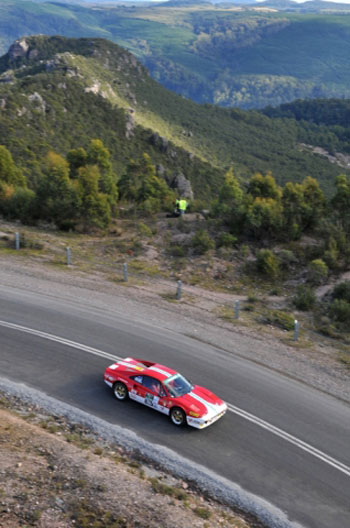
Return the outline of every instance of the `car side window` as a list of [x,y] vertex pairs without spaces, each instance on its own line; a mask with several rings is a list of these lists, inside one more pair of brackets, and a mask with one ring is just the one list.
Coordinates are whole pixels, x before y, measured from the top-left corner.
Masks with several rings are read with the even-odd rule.
[[143,383],[143,376],[137,375],[139,376],[133,376],[132,379],[137,382],[141,384]]
[[156,394],[160,394],[159,393],[161,386],[160,382],[156,379],[152,377],[148,376],[143,376],[143,378],[142,385],[147,388],[156,393]]

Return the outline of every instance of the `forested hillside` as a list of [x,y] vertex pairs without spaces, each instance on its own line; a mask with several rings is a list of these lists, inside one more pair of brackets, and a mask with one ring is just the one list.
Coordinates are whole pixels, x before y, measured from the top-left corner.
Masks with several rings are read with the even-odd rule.
[[103,37],[115,42],[132,51],[147,67],[154,78],[168,88],[201,103],[209,102],[225,106],[238,106],[244,108],[256,108],[288,102],[298,98],[350,97],[350,72],[348,60],[350,52],[350,13],[348,5],[328,2],[307,2],[303,5],[292,2],[265,2],[257,5],[245,6],[191,2],[170,2],[158,5],[70,5],[65,3],[33,2],[29,0],[2,0],[0,7],[0,51],[5,53],[13,40],[22,36],[41,33],[49,35],[59,34],[71,37]]
[[288,118],[298,121],[299,139],[301,142],[310,143],[324,148],[330,153],[339,152],[350,154],[350,100],[326,99],[317,99],[313,100],[297,100],[292,103],[282,105],[276,108],[268,107],[262,113],[272,118]]
[[[301,181],[308,175],[316,177],[328,194],[333,191],[335,177],[343,170],[323,158],[304,151],[299,144],[300,128],[296,120],[267,117],[259,113],[240,110],[227,110],[209,105],[198,105],[166,90],[154,81],[132,55],[112,43],[103,40],[32,37],[13,45],[9,53],[0,58],[0,124],[1,142],[12,154],[16,163],[22,168],[32,185],[36,185],[42,174],[42,159],[50,149],[65,156],[70,149],[88,147],[91,139],[100,138],[111,153],[111,161],[118,177],[122,175],[131,159],[139,159],[146,152],[164,177],[170,181],[181,171],[189,179],[198,198],[205,199],[216,193],[225,171],[232,165],[241,181],[247,180],[254,172],[271,172],[279,184],[291,181]],[[310,132],[317,139],[318,127]]]

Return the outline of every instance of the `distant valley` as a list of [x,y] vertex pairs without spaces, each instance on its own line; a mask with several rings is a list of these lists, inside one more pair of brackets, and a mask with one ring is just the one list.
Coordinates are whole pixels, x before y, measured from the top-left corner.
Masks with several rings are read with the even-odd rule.
[[117,43],[132,52],[149,70],[153,78],[166,87],[197,102],[245,108],[260,108],[306,98],[341,98],[350,96],[350,12],[349,5],[317,1],[304,3],[271,1],[246,5],[173,1],[155,5],[139,3],[132,5],[77,4],[38,2],[19,0],[3,0],[0,6],[0,52],[5,53],[14,39],[33,34],[63,35],[70,37],[102,37]]

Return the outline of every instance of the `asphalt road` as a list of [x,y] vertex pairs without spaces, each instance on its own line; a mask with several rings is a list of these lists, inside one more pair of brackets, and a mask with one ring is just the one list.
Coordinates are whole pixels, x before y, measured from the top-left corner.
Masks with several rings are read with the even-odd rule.
[[[0,296],[0,376],[22,382],[47,394],[106,420],[132,430],[145,439],[168,447],[194,462],[205,466],[286,512],[290,520],[309,528],[350,528],[350,407],[342,402],[246,360],[173,332],[165,331],[155,325],[149,325],[91,307],[72,302],[63,304],[55,298],[3,287]],[[1,325],[1,321],[12,323],[58,336],[121,357],[132,356],[157,361],[179,370],[195,383],[208,387],[233,406],[253,416],[253,421],[234,412],[228,412],[225,417],[211,427],[201,431],[190,428],[176,429],[166,417],[134,402],[117,402],[102,381],[103,370],[111,361],[71,346]],[[282,431],[282,435],[276,434],[269,424]],[[317,449],[313,454],[307,446]]]

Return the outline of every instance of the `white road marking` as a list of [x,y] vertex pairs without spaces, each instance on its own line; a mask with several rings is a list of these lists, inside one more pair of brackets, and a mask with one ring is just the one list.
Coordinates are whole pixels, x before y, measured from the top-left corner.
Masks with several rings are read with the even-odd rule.
[[[226,402],[228,406],[229,411],[240,416],[253,423],[267,430],[271,433],[279,437],[305,451],[345,474],[350,477],[350,468],[344,464],[331,457],[325,453],[273,425],[242,409]],[[44,332],[19,325],[0,320],[0,326],[1,326],[28,333],[49,340],[54,341],[73,348],[85,351],[85,352],[116,361],[123,359],[118,356],[107,353],[95,348]]]
[[301,440],[271,424],[233,405],[228,403],[228,410],[246,419],[267,430],[275,435],[280,437],[303,450],[316,457],[347,475],[350,477],[350,467],[349,467],[326,454]]
[[117,361],[123,359],[115,355],[110,354],[83,344],[79,343],[57,336],[33,329],[12,323],[0,321],[0,326],[9,328],[31,334],[48,340],[57,342],[77,349],[82,350],[95,355],[109,359],[113,361]]

